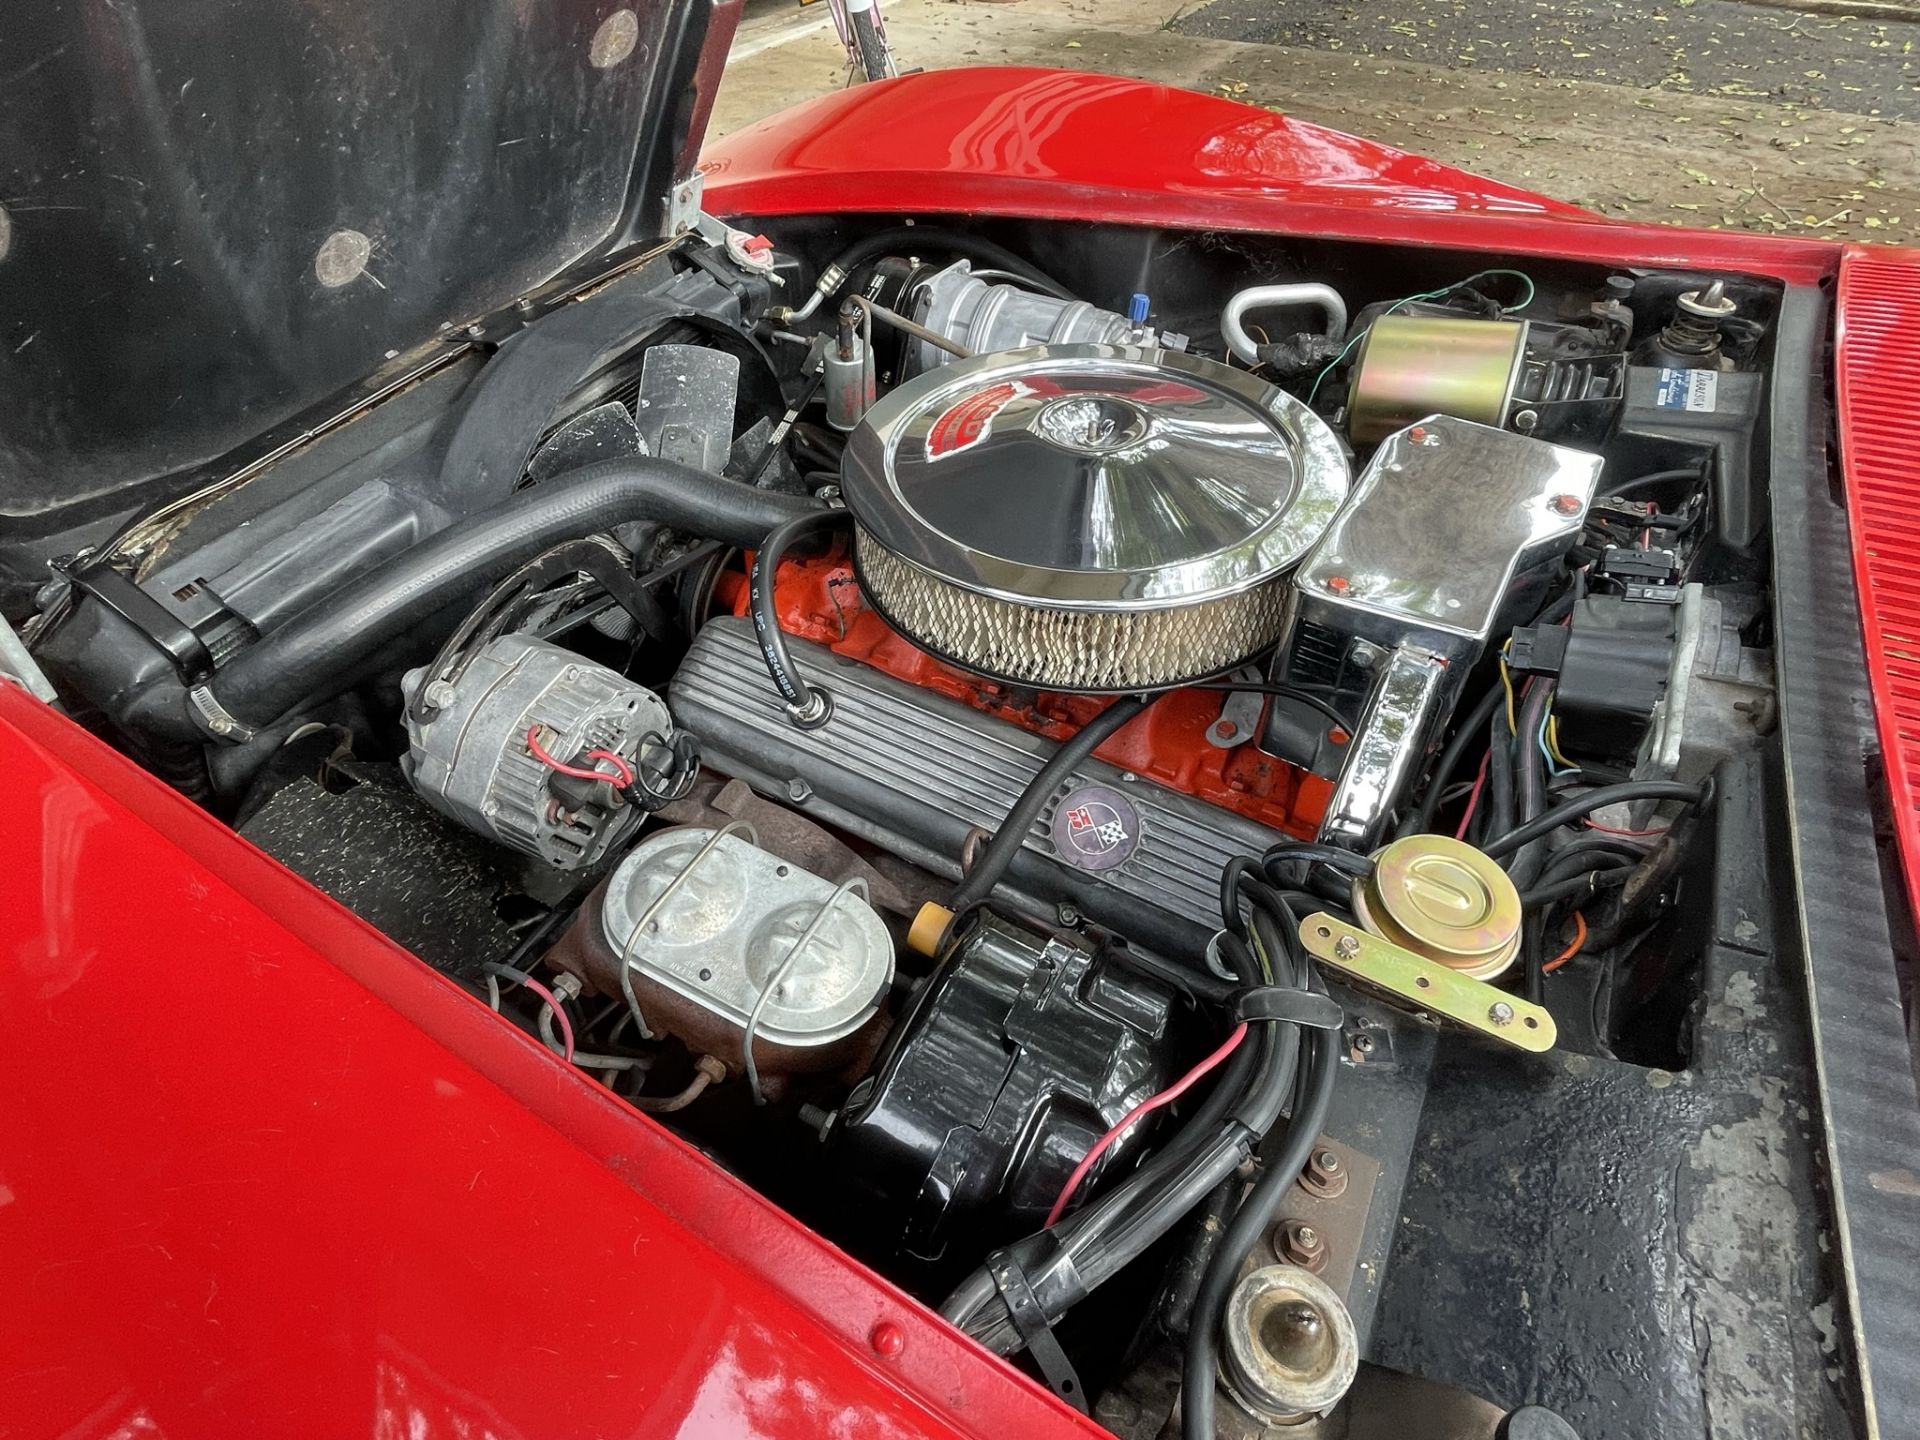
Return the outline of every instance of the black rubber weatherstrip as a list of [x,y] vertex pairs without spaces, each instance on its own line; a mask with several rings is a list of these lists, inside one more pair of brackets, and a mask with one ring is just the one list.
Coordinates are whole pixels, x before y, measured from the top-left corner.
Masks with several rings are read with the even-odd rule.
[[1794,879],[1837,1229],[1856,1341],[1868,1434],[1920,1436],[1920,1187],[1912,1179],[1920,1152],[1920,1105],[1902,1012],[1865,756],[1878,751],[1845,513],[1828,488],[1826,376],[1830,373],[1826,299],[1812,288],[1790,287],[1783,301],[1773,379],[1771,495],[1777,664]]

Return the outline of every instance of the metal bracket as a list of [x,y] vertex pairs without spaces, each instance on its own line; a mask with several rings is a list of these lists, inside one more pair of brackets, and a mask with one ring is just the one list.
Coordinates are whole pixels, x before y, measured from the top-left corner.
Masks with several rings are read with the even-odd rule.
[[84,564],[54,565],[52,569],[70,584],[116,614],[165,655],[184,684],[194,685],[214,673],[214,658],[200,634],[123,573],[102,561]]
[[[1205,732],[1208,743],[1219,749],[1234,749],[1253,740],[1259,729],[1261,716],[1267,697],[1257,690],[1227,692],[1219,717]],[[1249,678],[1257,684],[1260,678],[1257,671],[1251,667],[1243,667],[1228,679]]]
[[704,174],[696,169],[692,174],[675,182],[666,197],[666,211],[663,221],[664,234],[669,238],[699,228],[704,217],[701,210],[704,188]]
[[1323,912],[1302,921],[1299,935],[1310,954],[1347,977],[1416,1008],[1522,1050],[1540,1054],[1554,1047],[1558,1030],[1550,1013],[1540,1006],[1410,952]]

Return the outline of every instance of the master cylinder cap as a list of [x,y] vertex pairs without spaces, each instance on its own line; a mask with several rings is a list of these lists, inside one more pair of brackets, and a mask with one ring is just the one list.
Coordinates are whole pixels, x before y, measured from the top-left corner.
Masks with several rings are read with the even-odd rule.
[[1366,930],[1404,949],[1480,980],[1491,980],[1505,971],[1519,952],[1523,908],[1513,881],[1496,863],[1475,847],[1443,835],[1419,834],[1398,839],[1375,853],[1372,875],[1354,883],[1354,912]]

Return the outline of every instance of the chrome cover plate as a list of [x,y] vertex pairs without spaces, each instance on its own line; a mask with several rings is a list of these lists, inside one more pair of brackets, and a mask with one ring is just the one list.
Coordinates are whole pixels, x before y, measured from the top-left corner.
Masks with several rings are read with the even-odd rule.
[[1380,638],[1395,644],[1409,624],[1423,632],[1460,637],[1482,645],[1491,634],[1520,573],[1570,547],[1581,531],[1603,465],[1599,456],[1450,417],[1433,416],[1387,438],[1364,470],[1347,505],[1294,576],[1295,591],[1335,630],[1377,638],[1361,617],[1382,617],[1397,623]]
[[1385,825],[1414,775],[1436,721],[1447,668],[1437,656],[1411,646],[1397,647],[1381,673],[1354,737],[1319,832],[1320,841],[1368,851],[1384,838]]

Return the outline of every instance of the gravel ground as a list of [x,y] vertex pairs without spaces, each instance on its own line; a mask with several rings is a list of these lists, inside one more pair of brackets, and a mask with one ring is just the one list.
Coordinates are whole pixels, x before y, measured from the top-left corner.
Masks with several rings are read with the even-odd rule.
[[1802,14],[1729,0],[1610,0],[1606,3],[1552,3],[1548,0],[1490,0],[1399,8],[1327,4],[1320,0],[1219,0],[1179,15],[1173,27],[1183,34],[1368,57],[1389,56],[1436,66],[1599,82],[1633,89],[1716,95],[1800,109],[1920,120],[1920,24]]
[[[1227,96],[1393,145],[1618,217],[1680,225],[1920,243],[1920,23],[1884,16],[1849,18],[1725,0],[1450,0],[1393,11],[1383,5],[1330,7],[1322,0],[1223,0],[1195,9],[1171,0],[885,0],[888,29],[904,65],[1036,64],[1126,74]],[[821,5],[801,11],[788,0],[753,0],[719,99],[717,134],[844,83],[844,64]]]

